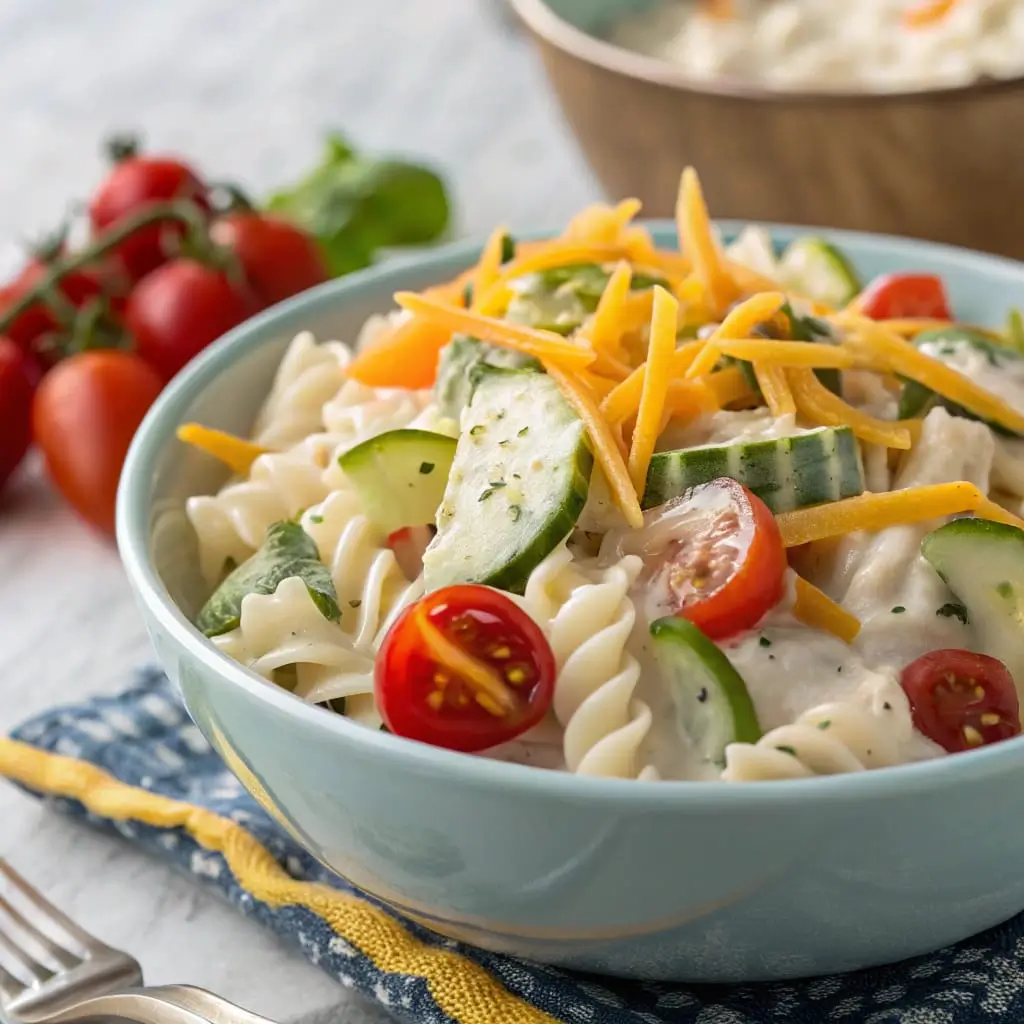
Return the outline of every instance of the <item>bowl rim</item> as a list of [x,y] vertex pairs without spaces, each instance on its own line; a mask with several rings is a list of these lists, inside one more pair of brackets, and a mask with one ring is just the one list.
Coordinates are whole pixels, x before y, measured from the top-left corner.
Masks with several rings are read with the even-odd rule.
[[[704,781],[589,778],[455,752],[380,732],[327,713],[261,678],[224,654],[203,637],[172,600],[149,557],[152,466],[163,448],[175,442],[175,429],[195,399],[242,356],[283,335],[300,333],[311,311],[332,311],[369,288],[401,289],[406,273],[437,271],[439,275],[476,261],[483,245],[479,240],[454,242],[419,255],[397,257],[385,263],[328,282],[274,306],[233,329],[208,348],[171,381],[139,426],[125,461],[117,497],[116,534],[120,556],[136,598],[159,627],[209,671],[290,720],[358,747],[362,755],[391,760],[419,773],[460,785],[488,789],[496,785],[525,796],[531,794],[576,804],[597,804],[621,811],[691,807],[705,809],[788,807],[815,797],[842,802],[927,792],[952,784],[978,783],[1024,764],[1024,736],[954,756],[848,774],[731,785]],[[774,238],[818,233],[842,245],[881,245],[899,258],[922,249],[982,264],[982,269],[1014,273],[1024,286],[1024,262],[959,247],[895,236],[758,221]],[[727,237],[739,232],[748,222],[718,219],[715,223]],[[642,221],[655,232],[675,231],[671,220]],[[519,233],[524,240],[553,236],[555,232]]]
[[689,93],[756,103],[779,103],[797,105],[818,104],[841,106],[870,105],[899,102],[924,105],[946,101],[952,98],[970,98],[1008,91],[1024,86],[1024,74],[1004,79],[985,79],[958,86],[885,92],[842,90],[785,90],[756,85],[727,77],[711,80],[696,78],[682,68],[660,59],[642,54],[586,33],[554,12],[545,0],[507,0],[522,22],[538,37],[556,49],[588,64],[624,77]]

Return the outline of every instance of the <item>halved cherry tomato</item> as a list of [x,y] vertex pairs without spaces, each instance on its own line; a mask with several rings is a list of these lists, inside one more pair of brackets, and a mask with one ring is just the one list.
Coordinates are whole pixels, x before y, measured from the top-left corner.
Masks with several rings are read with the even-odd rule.
[[467,752],[483,750],[512,739],[539,722],[551,706],[556,675],[555,656],[539,627],[505,595],[487,587],[466,584],[447,587],[432,593],[409,607],[392,626],[381,647],[375,670],[376,701],[389,730],[398,735],[445,748]]
[[858,310],[865,316],[878,320],[916,318],[951,320],[950,308],[943,281],[938,276],[930,274],[891,274],[878,277],[868,286],[857,301]]
[[623,553],[634,548],[645,560],[643,579],[651,618],[675,613],[697,625],[710,639],[724,639],[751,628],[781,599],[787,560],[781,536],[772,512],[750,490],[729,478],[721,478],[697,487],[645,514],[645,527],[625,542]]
[[910,703],[914,723],[917,729],[949,752],[959,752],[1006,740],[1021,733],[1018,695],[1012,677],[1003,663],[994,658],[964,650],[935,650],[915,660],[902,671],[900,681]]

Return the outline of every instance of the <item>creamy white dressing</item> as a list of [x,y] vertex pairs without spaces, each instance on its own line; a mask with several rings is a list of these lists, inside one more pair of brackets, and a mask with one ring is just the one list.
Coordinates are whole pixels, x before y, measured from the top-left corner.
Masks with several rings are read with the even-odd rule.
[[667,0],[649,11],[629,16],[610,33],[614,43],[677,65],[693,77],[707,80],[727,78],[783,89],[890,91],[947,88],[986,78],[1010,78],[1024,73],[1024,4],[1019,0],[960,0],[949,13],[926,26],[910,28],[902,20],[911,0],[859,0],[837,4],[836,0],[734,0],[734,18],[718,18],[708,14],[708,5],[697,0]]
[[796,426],[795,415],[786,415],[775,419],[765,407],[753,410],[733,411],[724,410],[707,414],[685,424],[670,424],[658,439],[657,451],[665,451],[717,444],[735,443],[777,439],[807,432]]
[[968,343],[937,340],[923,343],[920,347],[922,351],[937,358],[973,381],[992,394],[1002,399],[1017,410],[1024,411],[1024,360],[1011,354],[1004,356],[995,351],[990,352]]

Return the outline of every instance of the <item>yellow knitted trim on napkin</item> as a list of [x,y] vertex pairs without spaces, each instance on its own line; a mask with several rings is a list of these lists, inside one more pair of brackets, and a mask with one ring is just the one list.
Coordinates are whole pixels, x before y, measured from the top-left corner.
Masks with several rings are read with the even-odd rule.
[[320,916],[336,934],[367,956],[380,971],[423,977],[434,1000],[442,1011],[461,1024],[559,1024],[554,1018],[514,996],[477,964],[450,951],[423,944],[386,913],[360,899],[322,885],[293,880],[262,845],[240,825],[205,809],[125,785],[90,763],[52,754],[13,740],[0,737],[0,774],[41,793],[78,800],[91,812],[111,820],[129,820],[161,828],[183,828],[203,847],[222,854],[239,884],[255,898],[275,908],[290,905],[301,906]]

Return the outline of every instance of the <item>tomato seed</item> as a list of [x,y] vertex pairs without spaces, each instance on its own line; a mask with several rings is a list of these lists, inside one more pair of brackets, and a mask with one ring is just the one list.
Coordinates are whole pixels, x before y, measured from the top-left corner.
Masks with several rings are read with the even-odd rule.
[[992,712],[982,713],[980,720],[981,725],[988,727],[999,725],[1001,723],[1002,719],[999,714]]
[[963,726],[963,734],[966,741],[969,746],[981,746],[984,742],[983,737],[979,731],[971,725]]
[[490,656],[498,660],[503,660],[508,659],[511,655],[511,649],[507,646],[494,647],[490,652]]

